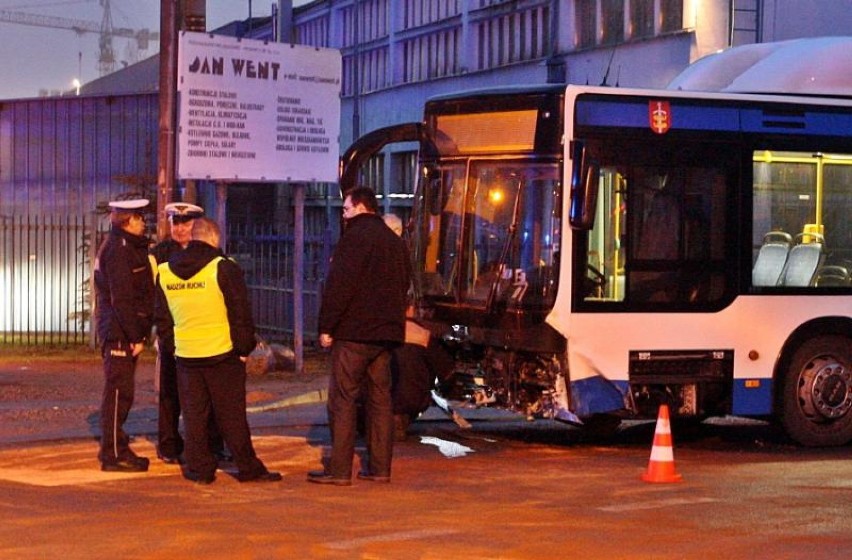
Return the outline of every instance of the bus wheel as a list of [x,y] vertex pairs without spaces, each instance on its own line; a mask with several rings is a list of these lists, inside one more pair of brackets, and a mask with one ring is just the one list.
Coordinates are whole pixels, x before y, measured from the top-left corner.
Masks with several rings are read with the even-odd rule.
[[782,424],[788,435],[800,444],[808,446],[840,446],[852,441],[852,339],[842,336],[822,336],[808,340],[798,348],[791,360],[789,369],[782,382],[781,404],[780,411]]

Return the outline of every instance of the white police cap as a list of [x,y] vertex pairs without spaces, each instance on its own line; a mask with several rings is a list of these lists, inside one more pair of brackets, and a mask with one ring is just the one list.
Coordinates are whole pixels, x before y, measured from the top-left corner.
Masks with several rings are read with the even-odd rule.
[[139,198],[141,199],[118,200],[109,202],[108,204],[112,211],[121,212],[139,212],[149,205],[149,199]]
[[175,202],[173,203],[166,204],[164,210],[167,216],[172,218],[179,217],[186,219],[186,220],[198,218],[204,215],[204,209],[194,204],[182,202]]

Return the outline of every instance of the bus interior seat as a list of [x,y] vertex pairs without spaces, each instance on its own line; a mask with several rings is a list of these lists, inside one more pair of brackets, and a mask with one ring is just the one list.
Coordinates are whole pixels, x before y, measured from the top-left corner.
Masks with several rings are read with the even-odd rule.
[[817,270],[814,285],[817,286],[848,286],[852,285],[852,278],[847,267],[836,265],[823,265]]
[[804,233],[796,236],[796,243],[790,250],[786,265],[782,274],[781,285],[795,287],[806,287],[812,285],[816,272],[824,260],[823,239],[819,233]]
[[752,282],[754,286],[774,286],[778,284],[787,261],[792,241],[790,234],[782,231],[772,231],[765,234],[753,268]]

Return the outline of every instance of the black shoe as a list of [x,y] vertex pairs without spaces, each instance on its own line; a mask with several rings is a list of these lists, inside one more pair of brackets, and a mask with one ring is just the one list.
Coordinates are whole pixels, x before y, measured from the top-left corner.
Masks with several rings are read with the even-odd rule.
[[256,473],[248,474],[238,473],[237,478],[238,482],[274,482],[281,481],[283,477],[279,472],[268,471],[263,473]]
[[390,483],[390,476],[381,475],[377,475],[362,471],[357,474],[357,478],[361,480],[376,482],[385,483]]
[[101,470],[105,472],[147,472],[149,465],[149,459],[142,457],[133,457],[124,459],[104,461],[101,464]]
[[158,453],[158,457],[163,463],[175,465],[179,465],[183,464],[183,459],[179,456],[172,456]]
[[213,453],[218,462],[229,463],[233,463],[233,455],[226,450],[220,450]]
[[187,471],[184,473],[184,477],[198,485],[210,485],[216,480],[215,473],[203,474],[197,473],[193,471]]
[[307,477],[308,482],[319,484],[323,484],[339,486],[351,486],[352,483],[350,478],[335,477],[323,471],[309,471]]

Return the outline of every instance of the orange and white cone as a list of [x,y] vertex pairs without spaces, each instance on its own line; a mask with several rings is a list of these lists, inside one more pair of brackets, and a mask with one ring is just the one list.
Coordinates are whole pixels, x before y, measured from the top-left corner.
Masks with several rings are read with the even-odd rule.
[[651,454],[647,470],[642,476],[642,480],[655,483],[678,482],[682,480],[682,476],[675,472],[670,421],[668,405],[662,404],[659,410]]

